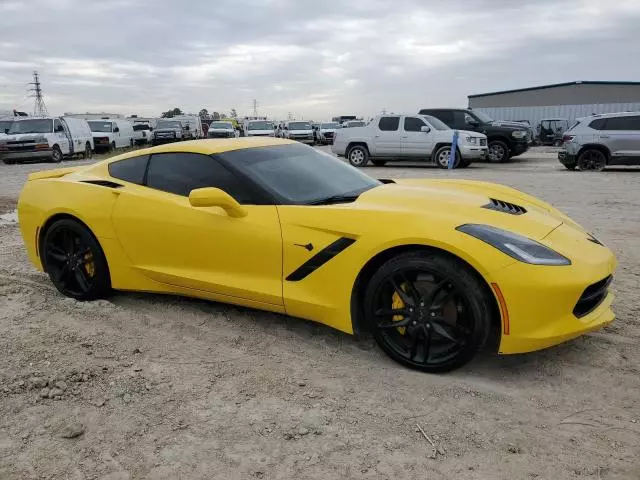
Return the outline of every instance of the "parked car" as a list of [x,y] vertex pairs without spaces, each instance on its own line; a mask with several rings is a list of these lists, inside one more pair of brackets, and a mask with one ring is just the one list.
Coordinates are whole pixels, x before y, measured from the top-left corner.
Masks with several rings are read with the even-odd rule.
[[558,155],[559,161],[568,169],[600,171],[608,166],[619,165],[640,165],[640,112],[625,112],[621,113],[600,114],[578,119],[572,127],[566,131],[563,137],[562,149]]
[[[383,115],[374,118],[369,124],[363,127],[344,128],[336,131],[332,151],[339,156],[345,156],[351,165],[362,168],[371,160],[375,166],[384,166],[388,161],[403,160],[414,160],[432,162],[443,169],[448,167],[454,131],[435,117],[420,115]],[[487,137],[483,134],[467,131],[459,131],[456,156],[454,167],[466,167],[474,160],[484,159],[487,155]]]
[[366,122],[362,120],[349,120],[351,121],[347,121],[342,124],[342,128],[362,127],[366,125]]
[[133,126],[131,122],[127,120],[114,118],[112,119],[90,120],[88,123],[92,132],[96,151],[102,150],[111,151],[122,148],[128,148],[134,146],[134,135]]
[[423,109],[418,113],[433,116],[437,118],[453,129],[479,132],[487,136],[489,145],[488,158],[491,162],[507,162],[510,158],[520,155],[528,150],[531,139],[531,134],[526,126],[514,122],[510,125],[505,122],[495,121],[483,113],[475,110],[465,109],[437,108],[439,109]]
[[134,121],[132,126],[133,132],[134,144],[139,145],[143,145],[150,144],[152,139],[152,134],[153,128],[148,122],[144,122]]
[[8,132],[14,120],[14,117],[2,117],[4,118],[0,118],[0,138],[3,138]]
[[284,123],[282,134],[283,138],[294,140],[308,144],[314,144],[314,139],[312,126],[309,122],[303,121],[289,121]]
[[25,160],[42,159],[57,163],[66,158],[81,155],[85,158],[91,158],[94,147],[94,142],[91,130],[86,120],[68,117],[49,117],[27,118],[16,117],[10,125],[7,135],[0,139],[0,155],[5,163],[10,164]]
[[238,133],[231,122],[221,121],[214,121],[209,124],[209,126],[207,134],[207,138],[236,138],[238,135]]
[[197,139],[204,138],[204,130],[202,126],[202,122],[201,118],[197,115],[180,115],[172,117],[173,120],[177,120],[181,122],[184,126],[189,126],[185,133],[185,139]]
[[271,137],[275,136],[274,124],[272,121],[260,120],[247,120],[244,125],[245,136],[249,137],[262,136]]
[[179,120],[173,118],[169,119],[160,119],[157,121],[156,128],[153,133],[152,144],[153,145],[183,141],[189,139],[187,135],[190,129],[190,125],[185,125]]
[[342,127],[339,123],[335,122],[327,122],[325,123],[320,123],[316,132],[316,141],[321,144],[325,145],[329,144],[333,144],[334,137],[335,131]]
[[539,142],[543,145],[551,146],[561,145],[564,133],[569,129],[569,123],[567,119],[561,118],[550,118],[548,119],[542,119],[539,125],[537,126]]

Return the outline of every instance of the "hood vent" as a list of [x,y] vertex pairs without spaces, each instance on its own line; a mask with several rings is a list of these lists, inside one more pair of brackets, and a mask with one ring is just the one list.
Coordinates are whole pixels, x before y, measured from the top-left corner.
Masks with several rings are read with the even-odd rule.
[[482,207],[488,209],[514,215],[521,215],[526,213],[527,211],[524,207],[514,204],[496,199],[490,198],[490,202]]

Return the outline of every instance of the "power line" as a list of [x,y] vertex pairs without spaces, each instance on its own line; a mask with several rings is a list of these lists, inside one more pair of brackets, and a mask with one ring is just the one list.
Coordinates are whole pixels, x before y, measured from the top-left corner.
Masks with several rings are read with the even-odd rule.
[[34,81],[29,83],[35,87],[28,90],[35,93],[30,96],[35,98],[35,101],[33,113],[34,116],[48,116],[48,112],[45,104],[42,91],[38,72],[34,70],[33,75]]

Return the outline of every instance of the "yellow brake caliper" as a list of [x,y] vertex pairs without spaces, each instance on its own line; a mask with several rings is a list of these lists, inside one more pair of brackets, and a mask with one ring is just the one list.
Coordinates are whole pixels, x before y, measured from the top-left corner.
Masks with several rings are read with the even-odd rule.
[[84,266],[86,271],[89,276],[89,277],[93,277],[95,273],[95,265],[93,261],[93,257],[91,251],[84,256],[85,263]]
[[[405,305],[400,296],[397,292],[394,292],[392,299],[392,309],[404,309]],[[392,321],[400,321],[404,319],[404,315],[396,315],[392,317]],[[397,330],[403,336],[406,332],[406,327],[398,327]],[[401,283],[400,287],[403,291],[407,292],[407,286],[406,282],[402,284]]]

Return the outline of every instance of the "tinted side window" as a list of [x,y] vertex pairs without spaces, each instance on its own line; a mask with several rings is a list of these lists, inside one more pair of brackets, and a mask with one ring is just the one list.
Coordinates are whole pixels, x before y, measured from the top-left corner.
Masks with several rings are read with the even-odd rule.
[[217,161],[211,157],[204,155],[192,153],[171,153],[155,154],[150,157],[146,186],[178,195],[187,196],[194,189],[208,187],[220,188],[233,197],[240,203],[251,204],[252,200],[250,195],[240,182],[236,175],[228,170]]
[[383,131],[397,131],[399,127],[399,123],[400,119],[399,117],[381,117],[379,124],[379,129]]
[[54,121],[54,132],[58,131],[58,129],[62,127],[60,120],[56,119]]
[[592,128],[598,130],[603,130],[605,127],[606,119],[602,118],[600,119],[593,120],[589,125],[591,129]]
[[435,117],[441,120],[441,121],[449,126],[453,125],[454,121],[454,112],[452,111],[440,110],[435,110],[430,113],[430,114]]
[[141,185],[144,183],[144,177],[149,157],[148,155],[143,155],[145,156],[135,157],[111,163],[108,167],[109,173],[112,177],[129,182]]
[[607,130],[634,130],[638,129],[638,122],[636,119],[639,117],[631,116],[625,116],[623,117],[613,117],[607,118],[604,129]]
[[404,122],[404,130],[414,132],[420,132],[422,127],[426,125],[422,120],[416,117],[405,117]]

